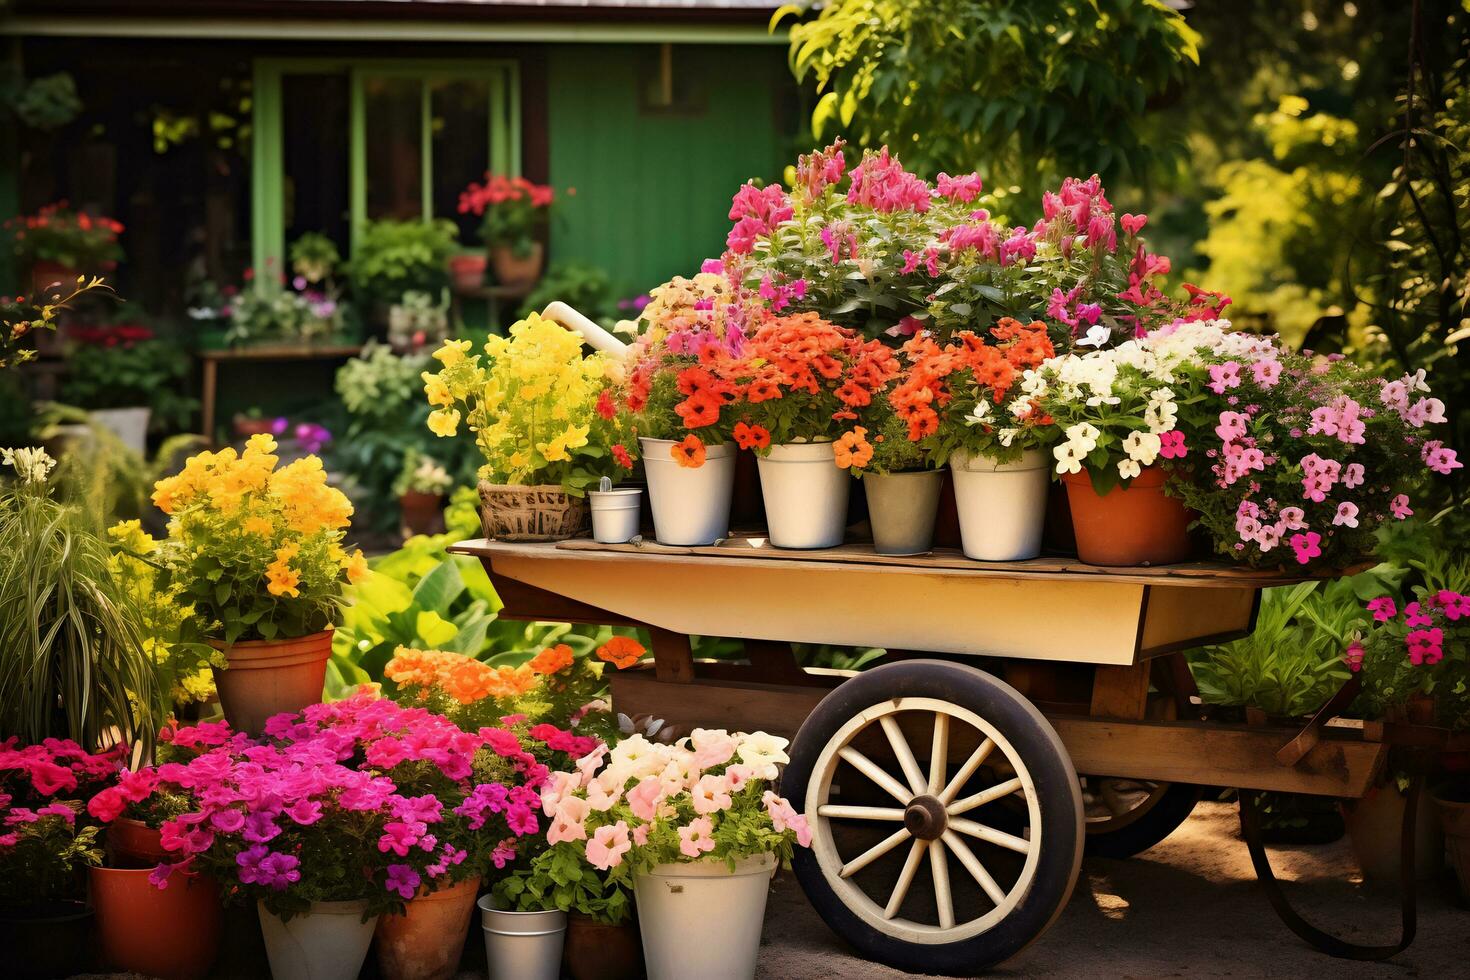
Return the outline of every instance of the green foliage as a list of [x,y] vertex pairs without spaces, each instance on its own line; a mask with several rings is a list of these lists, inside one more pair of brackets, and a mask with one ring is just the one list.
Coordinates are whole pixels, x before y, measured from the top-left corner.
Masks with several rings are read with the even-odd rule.
[[1264,590],[1255,632],[1245,638],[1192,651],[1188,658],[1203,700],[1210,704],[1259,708],[1274,717],[1298,718],[1312,713],[1322,706],[1351,675],[1341,656],[1354,631],[1367,621],[1361,602],[1385,591],[1385,573],[1377,569],[1324,585],[1316,581]]
[[63,380],[60,396],[64,402],[87,410],[147,406],[152,410],[151,428],[175,431],[187,426],[198,404],[195,399],[183,395],[181,390],[191,370],[191,361],[187,353],[173,343],[161,340],[146,340],[135,343],[80,348],[69,359],[69,372]]
[[[1167,148],[1147,138],[1138,122],[1147,105],[1185,77],[1188,64],[1197,63],[1199,38],[1179,14],[1157,0],[1094,0],[1081,6],[1072,0],[973,3],[966,0],[833,0],[790,29],[790,66],[800,82],[812,77],[820,94],[811,123],[817,138],[834,123],[864,146],[889,145],[922,169],[964,172],[978,167],[1019,179],[1030,174],[1137,172]],[[790,4],[774,13],[773,25],[803,8]]]
[[521,911],[558,910],[586,915],[598,922],[616,925],[626,922],[632,910],[632,886],[627,880],[613,880],[587,862],[583,844],[579,842],[564,842],[548,848],[533,858],[528,869],[502,878],[495,883],[493,893],[504,908]]
[[533,312],[538,313],[551,303],[558,300],[566,303],[590,318],[607,326],[617,319],[611,281],[607,273],[601,268],[583,263],[570,262],[553,264],[525,299],[517,315],[521,320]]
[[355,298],[365,309],[380,305],[386,307],[398,302],[406,291],[414,291],[437,295],[448,286],[447,261],[455,247],[457,231],[452,222],[443,219],[435,221],[370,221],[363,227],[349,264],[349,273]]
[[6,828],[17,838],[14,844],[4,848],[0,863],[0,910],[21,912],[44,907],[46,903],[83,898],[78,885],[80,874],[86,867],[99,866],[102,862],[102,850],[97,839],[100,828],[94,825],[76,824],[57,814],[48,814],[35,821]]
[[293,272],[302,277],[309,283],[314,284],[330,279],[342,260],[336,244],[324,234],[317,232],[310,232],[303,235],[290,245],[289,256]]
[[298,292],[258,284],[244,290],[232,300],[229,310],[229,327],[224,338],[232,345],[266,342],[308,342],[324,340],[342,332],[344,320],[342,307],[332,297],[317,293]]
[[92,752],[114,737],[148,751],[167,711],[153,663],[143,648],[139,610],[110,576],[108,548],[79,509],[56,502],[50,495],[44,461],[27,474],[18,463],[19,481],[0,493],[0,608],[0,731],[37,744],[47,737],[68,737]]
[[64,71],[30,79],[21,83],[9,97],[10,106],[20,121],[31,128],[47,131],[59,129],[72,121],[83,110],[83,104],[77,92],[74,80],[70,73]]

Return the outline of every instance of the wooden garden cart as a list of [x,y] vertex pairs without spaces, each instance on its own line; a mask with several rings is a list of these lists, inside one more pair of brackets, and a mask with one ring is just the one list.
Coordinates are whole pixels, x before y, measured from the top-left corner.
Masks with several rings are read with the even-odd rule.
[[[1049,927],[1072,893],[1084,848],[1122,857],[1153,845],[1185,819],[1205,786],[1361,798],[1384,768],[1388,746],[1354,727],[1326,723],[1304,731],[1204,720],[1181,650],[1246,635],[1253,629],[1262,588],[1301,579],[1217,564],[1110,570],[1054,557],[1013,563],[980,563],[943,549],[918,557],[883,557],[861,544],[811,552],[773,550],[760,538],[733,537],[711,547],[674,548],[647,542],[604,546],[585,540],[527,544],[467,541],[453,550],[481,558],[511,618],[642,627],[651,635],[653,665],[618,672],[610,678],[615,708],[628,716],[651,715],[686,731],[695,727],[769,731],[793,738],[782,789],[813,826],[812,847],[800,851],[794,870],[812,904],[834,930],[869,957],[916,972],[972,973],[1012,956]],[[887,656],[862,671],[801,669],[791,644],[884,647]],[[740,638],[746,662],[694,660],[690,635]]]

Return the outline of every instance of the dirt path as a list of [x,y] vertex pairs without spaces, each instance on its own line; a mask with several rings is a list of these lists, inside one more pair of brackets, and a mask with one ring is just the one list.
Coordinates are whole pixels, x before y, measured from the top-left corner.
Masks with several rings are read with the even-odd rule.
[[[1470,910],[1451,905],[1447,882],[1428,882],[1422,889],[1418,940],[1408,951],[1387,964],[1360,964],[1324,957],[1303,944],[1278,921],[1256,884],[1245,845],[1239,840],[1234,806],[1202,803],[1188,822],[1163,843],[1129,861],[1087,859],[1069,906],[1050,932],[991,976],[1095,978],[1114,977],[1347,978],[1470,977]],[[1364,886],[1345,840],[1325,846],[1270,849],[1279,878],[1303,883],[1288,887],[1288,896],[1312,921],[1357,942],[1388,942],[1397,936],[1398,903],[1395,889]],[[768,910],[759,976],[763,980],[815,980],[819,978],[898,978],[906,974],[861,960],[825,926],[790,877],[779,883]]]

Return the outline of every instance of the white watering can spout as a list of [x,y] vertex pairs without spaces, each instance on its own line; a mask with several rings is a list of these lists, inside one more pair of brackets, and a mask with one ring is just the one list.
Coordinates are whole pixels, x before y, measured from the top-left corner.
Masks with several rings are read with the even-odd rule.
[[621,359],[626,353],[628,345],[614,336],[594,321],[579,312],[565,302],[556,301],[549,304],[541,314],[542,318],[551,320],[576,333],[590,346],[596,350]]

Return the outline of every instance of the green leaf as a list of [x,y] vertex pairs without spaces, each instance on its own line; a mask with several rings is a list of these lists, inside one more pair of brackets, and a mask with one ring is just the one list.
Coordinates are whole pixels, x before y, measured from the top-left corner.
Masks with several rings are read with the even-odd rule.
[[458,629],[433,610],[422,610],[416,615],[415,628],[417,635],[428,648],[436,649],[449,642],[457,635]]

